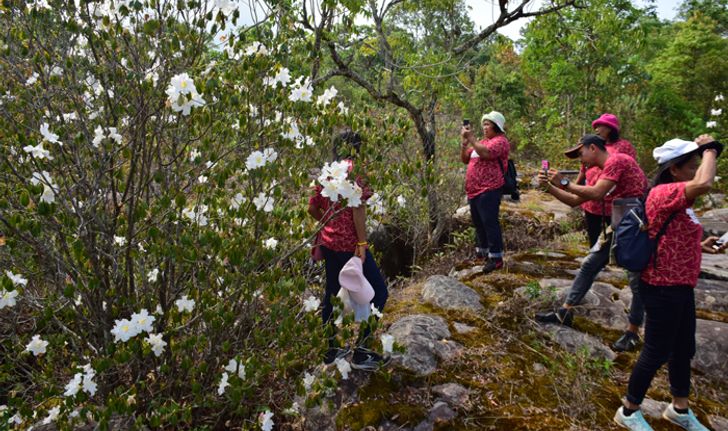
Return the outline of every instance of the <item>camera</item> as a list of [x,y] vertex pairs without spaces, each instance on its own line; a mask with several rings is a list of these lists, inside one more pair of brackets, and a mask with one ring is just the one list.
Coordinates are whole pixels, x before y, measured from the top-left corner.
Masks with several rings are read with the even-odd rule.
[[728,241],[728,232],[726,232],[718,239],[712,247],[713,249],[717,250]]
[[541,167],[544,172],[547,173],[549,169],[549,164],[548,160],[542,160],[542,162]]
[[466,127],[470,125],[470,120],[468,119],[464,119],[462,124],[464,125],[462,126],[466,126]]

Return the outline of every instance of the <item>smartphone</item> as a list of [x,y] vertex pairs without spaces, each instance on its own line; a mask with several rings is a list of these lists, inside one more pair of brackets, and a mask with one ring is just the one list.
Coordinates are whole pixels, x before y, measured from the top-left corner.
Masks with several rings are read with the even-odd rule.
[[720,237],[712,247],[713,247],[713,249],[717,250],[728,241],[728,232],[726,232]]
[[541,163],[542,170],[546,173],[548,172],[549,168],[549,164],[548,160],[542,160],[542,165]]
[[466,126],[466,127],[470,125],[470,120],[468,119],[464,119],[462,124],[464,125],[462,126]]

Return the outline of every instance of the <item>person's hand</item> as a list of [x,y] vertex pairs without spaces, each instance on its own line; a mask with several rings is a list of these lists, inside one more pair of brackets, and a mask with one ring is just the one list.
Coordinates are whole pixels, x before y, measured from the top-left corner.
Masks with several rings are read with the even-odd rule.
[[703,134],[696,138],[694,142],[700,146],[703,145],[710,143],[715,141],[715,140],[711,135],[707,134]]
[[553,169],[549,169],[548,174],[549,179],[551,183],[552,184],[558,187],[560,187],[560,182],[563,177],[559,172],[558,170],[551,168]]
[[540,170],[538,174],[538,177],[539,185],[544,186],[545,186],[549,183],[549,179],[547,174],[545,171],[541,170]]
[[462,145],[465,146],[473,139],[473,133],[470,126],[462,126],[461,129],[461,133],[460,133],[462,141]]
[[363,265],[366,259],[366,251],[368,247],[367,243],[362,245],[356,245],[354,255],[360,258],[362,262]]
[[724,243],[724,244],[718,247],[718,249],[713,248],[716,242],[719,238],[714,236],[710,236],[701,242],[701,247],[703,252],[711,254],[716,254],[721,253],[728,248],[728,243]]

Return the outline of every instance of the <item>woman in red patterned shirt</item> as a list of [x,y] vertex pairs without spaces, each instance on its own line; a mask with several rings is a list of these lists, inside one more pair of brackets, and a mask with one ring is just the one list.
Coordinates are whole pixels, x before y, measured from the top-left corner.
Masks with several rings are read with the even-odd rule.
[[[461,161],[467,166],[465,187],[479,246],[487,249],[488,260],[483,267],[483,272],[487,274],[503,267],[503,245],[502,234],[499,218],[499,210],[504,182],[504,173],[507,168],[507,164],[510,145],[504,134],[505,117],[500,113],[493,111],[482,116],[481,122],[485,138],[478,142],[469,125],[464,125],[461,130]],[[484,254],[486,250],[477,250]]]
[[644,346],[631,375],[624,404],[615,414],[614,420],[623,427],[634,430],[651,430],[639,409],[656,372],[667,362],[672,401],[663,413],[665,419],[690,430],[707,430],[688,407],[688,397],[690,389],[691,361],[696,349],[695,339],[696,321],[694,291],[700,271],[701,252],[716,253],[712,246],[717,238],[711,237],[701,242],[703,230],[691,207],[697,197],[710,191],[716,173],[716,160],[723,146],[708,135],[702,135],[693,142],[674,139],[655,149],[652,153],[660,166],[645,204],[650,236],[654,238],[670,216],[674,214],[659,242],[648,266],[641,274],[640,290],[646,311]]

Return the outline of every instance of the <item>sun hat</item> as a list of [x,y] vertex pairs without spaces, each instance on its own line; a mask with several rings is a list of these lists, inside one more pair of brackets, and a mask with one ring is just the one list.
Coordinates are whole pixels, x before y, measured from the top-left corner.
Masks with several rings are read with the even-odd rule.
[[491,111],[491,112],[483,115],[481,119],[481,123],[486,120],[490,121],[498,126],[501,132],[505,131],[504,127],[506,121],[504,116],[499,112],[495,111]]
[[573,159],[579,157],[579,150],[585,145],[595,145],[599,147],[602,151],[606,151],[606,141],[598,135],[592,134],[586,134],[581,138],[576,146],[571,148],[564,153],[566,156]]
[[619,132],[620,130],[620,123],[617,117],[610,113],[604,113],[598,118],[592,122],[592,128],[596,128],[599,125],[604,125],[609,127]]
[[677,138],[673,138],[662,145],[653,149],[653,156],[658,164],[658,170],[654,178],[659,178],[663,172],[672,166],[695,155],[701,155],[707,149],[715,149],[719,156],[722,151],[724,145],[717,141],[713,141],[703,145],[699,145],[693,141],[688,141]]
[[374,296],[374,290],[363,274],[363,265],[360,257],[354,256],[349,259],[340,272],[338,277],[341,287],[347,290],[352,301],[358,304],[366,304],[368,306]]
[[337,295],[337,297],[344,303],[344,314],[354,313],[354,319],[357,323],[368,319],[371,313],[371,303],[361,304],[357,303],[352,300],[348,290],[342,287]]

